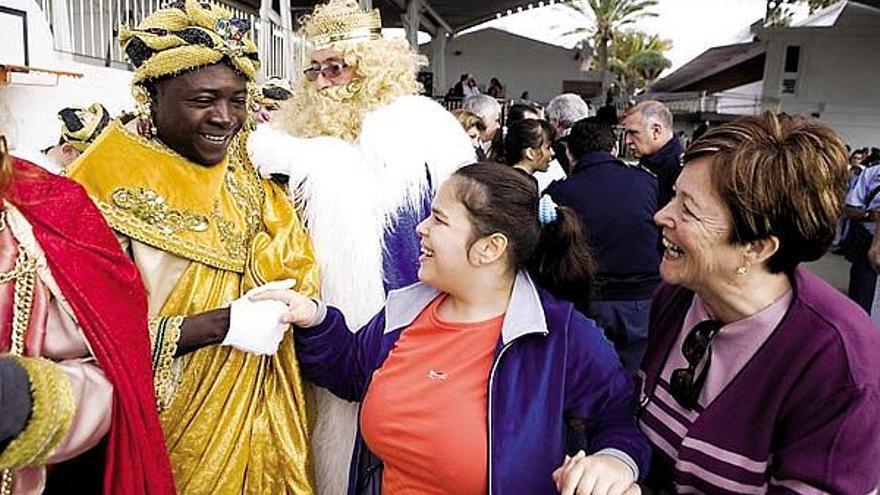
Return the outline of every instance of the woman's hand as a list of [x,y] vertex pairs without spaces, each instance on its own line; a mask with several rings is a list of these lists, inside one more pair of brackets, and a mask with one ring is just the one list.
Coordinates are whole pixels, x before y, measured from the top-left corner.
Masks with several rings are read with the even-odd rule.
[[318,306],[315,301],[293,290],[287,289],[283,290],[275,289],[270,289],[258,293],[249,297],[253,301],[260,301],[271,300],[281,302],[288,306],[288,312],[281,317],[281,322],[292,324],[296,326],[303,327],[307,326],[313,323],[318,311]]
[[566,455],[564,463],[551,474],[558,490],[562,495],[640,495],[641,491],[634,479],[634,474],[632,470],[625,462],[611,455],[599,454],[588,456],[580,450],[573,458]]

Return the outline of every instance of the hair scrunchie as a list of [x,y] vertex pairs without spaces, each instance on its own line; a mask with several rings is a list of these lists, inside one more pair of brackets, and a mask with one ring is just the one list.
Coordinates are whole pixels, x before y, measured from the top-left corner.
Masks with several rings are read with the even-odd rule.
[[545,225],[556,221],[558,217],[558,206],[550,196],[545,194],[540,197],[538,204],[538,218],[540,224]]

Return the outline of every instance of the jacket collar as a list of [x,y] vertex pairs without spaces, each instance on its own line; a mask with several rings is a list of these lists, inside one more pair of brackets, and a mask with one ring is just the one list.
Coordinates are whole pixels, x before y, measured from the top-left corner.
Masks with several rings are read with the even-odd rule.
[[[524,335],[535,333],[545,334],[549,331],[537,287],[526,271],[520,270],[515,279],[512,293],[502,326],[501,334],[504,345]],[[385,334],[410,325],[423,310],[440,294],[439,290],[427,284],[420,282],[404,288],[390,291],[387,297],[385,309]]]
[[606,163],[613,163],[623,165],[623,163],[613,155],[611,153],[603,151],[595,151],[593,152],[589,152],[583,155],[578,161],[572,173],[576,173],[593,166]]
[[642,157],[642,161],[645,166],[654,172],[665,164],[667,160],[673,159],[671,160],[679,159],[684,151],[677,136],[673,136],[668,142],[655,153],[653,155]]

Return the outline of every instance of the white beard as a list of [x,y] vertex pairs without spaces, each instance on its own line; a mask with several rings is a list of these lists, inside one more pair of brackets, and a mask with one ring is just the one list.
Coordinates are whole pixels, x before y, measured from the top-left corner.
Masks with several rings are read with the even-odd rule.
[[[291,195],[300,207],[313,244],[321,275],[321,296],[323,301],[341,310],[352,331],[356,331],[383,307],[385,298],[383,282],[383,233],[398,209],[407,204],[420,207],[426,193],[432,193],[427,182],[425,165],[430,172],[434,191],[457,168],[475,160],[474,151],[466,134],[453,116],[432,100],[416,96],[405,96],[366,115],[359,139],[354,144],[332,137],[296,138],[285,132],[262,126],[251,136],[248,146],[253,163],[264,177],[276,172],[290,176]],[[337,398],[325,390],[316,387],[317,419],[312,436],[318,491],[322,495],[342,495],[346,492],[350,462],[357,426],[358,405]]]

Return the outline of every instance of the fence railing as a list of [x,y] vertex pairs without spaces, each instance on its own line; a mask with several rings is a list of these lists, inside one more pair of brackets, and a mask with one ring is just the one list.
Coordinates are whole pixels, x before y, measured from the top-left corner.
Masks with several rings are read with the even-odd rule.
[[[166,4],[168,0],[37,0],[52,30],[56,50],[99,62],[107,66],[125,66],[126,61],[118,43],[119,28],[124,25],[133,26]],[[222,4],[232,12],[234,16],[246,19],[252,24],[251,37],[260,49],[261,72],[268,76],[295,77],[301,56],[301,47],[294,34],[275,18],[261,19],[258,12],[229,0],[220,0]]]

